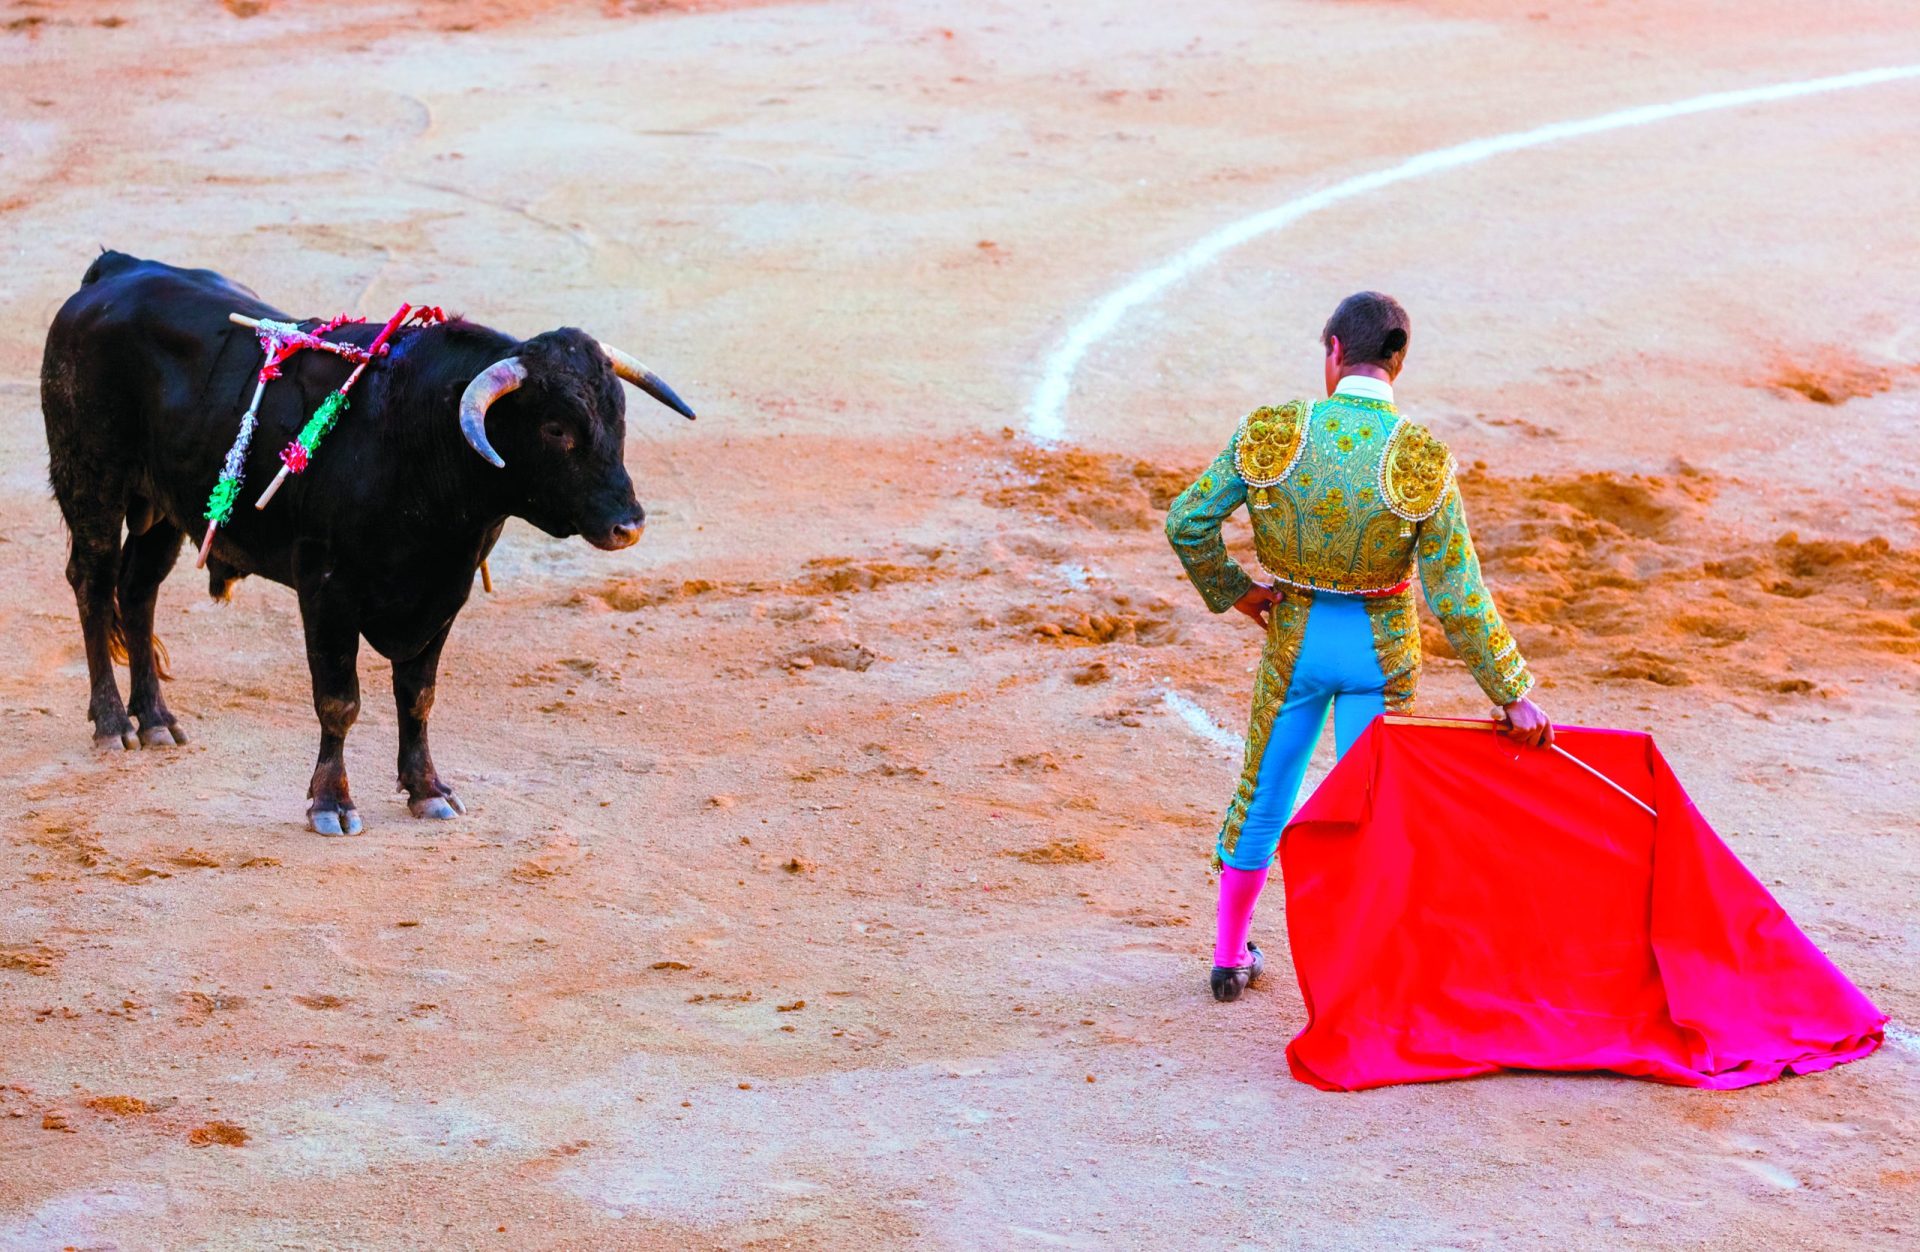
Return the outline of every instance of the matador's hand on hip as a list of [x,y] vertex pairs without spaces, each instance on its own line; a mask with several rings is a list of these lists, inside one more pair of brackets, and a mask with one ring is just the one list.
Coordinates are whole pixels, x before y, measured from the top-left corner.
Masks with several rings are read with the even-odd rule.
[[1234,605],[1235,609],[1252,619],[1264,630],[1268,625],[1268,615],[1271,607],[1285,600],[1285,595],[1270,585],[1255,583]]

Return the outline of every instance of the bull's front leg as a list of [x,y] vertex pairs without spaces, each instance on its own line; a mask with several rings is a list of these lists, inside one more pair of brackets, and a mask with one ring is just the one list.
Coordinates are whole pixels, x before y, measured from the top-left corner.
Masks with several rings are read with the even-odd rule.
[[398,786],[409,794],[409,810],[415,818],[450,819],[466,810],[451,788],[440,779],[432,762],[428,740],[428,721],[434,701],[438,661],[450,627],[442,630],[418,656],[393,664],[392,679],[399,724],[398,757]]
[[318,590],[301,589],[300,598],[315,707],[321,730],[318,758],[309,789],[308,824],[314,832],[324,835],[355,835],[363,828],[350,796],[344,757],[345,739],[359,712],[357,657],[360,636],[356,614],[336,596],[328,594],[323,582]]

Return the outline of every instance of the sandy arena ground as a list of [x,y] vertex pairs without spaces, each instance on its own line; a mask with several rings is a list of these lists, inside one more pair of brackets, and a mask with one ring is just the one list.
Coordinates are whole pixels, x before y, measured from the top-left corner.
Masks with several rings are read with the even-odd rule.
[[[1920,79],[1684,118],[1543,147],[1381,190],[1249,244],[1169,289],[1095,345],[1074,377],[1057,447],[1022,436],[1048,354],[1101,296],[1231,221],[1432,148],[1641,104],[1920,60],[1920,22],[1909,0],[1534,0],[724,4],[0,0],[0,821],[0,1246],[8,1248],[1336,1248],[1895,1247],[1920,1233],[1920,747],[1920,125]],[[1724,1095],[1605,1078],[1525,1075],[1338,1097],[1290,1081],[1280,1051],[1302,1019],[1274,893],[1257,925],[1279,975],[1236,1006],[1207,999],[1211,835],[1237,763],[1211,722],[1239,732],[1257,637],[1245,622],[1206,615],[1159,536],[1159,512],[1250,407],[1315,388],[1319,321],[1354,287],[1400,294],[1419,328],[1401,402],[1457,448],[1490,575],[1560,721],[1650,728],[1723,835],[1809,932],[1896,1020],[1879,1055],[1830,1073]],[[160,600],[188,748],[95,756],[61,522],[47,491],[37,378],[46,323],[101,245],[221,270],[302,314],[436,302],[521,334],[577,323],[642,355],[703,411],[695,425],[634,400],[628,457],[653,523],[642,547],[611,556],[513,524],[450,644],[434,722],[438,764],[472,809],[453,824],[416,823],[386,787],[395,731],[383,663],[364,653],[365,711],[348,747],[367,834],[323,841],[301,822],[316,733],[292,595],[255,579],[216,605],[184,562]],[[1485,713],[1462,667],[1432,662],[1425,711]]]

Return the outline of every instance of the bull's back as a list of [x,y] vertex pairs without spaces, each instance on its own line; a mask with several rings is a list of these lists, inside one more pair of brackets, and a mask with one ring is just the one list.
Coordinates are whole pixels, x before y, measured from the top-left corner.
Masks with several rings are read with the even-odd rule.
[[208,269],[188,269],[108,251],[96,258],[50,325],[42,366],[42,399],[55,489],[65,475],[86,473],[123,474],[137,480],[156,480],[154,494],[173,504],[172,472],[218,455],[225,445],[214,419],[233,406],[228,402],[259,363],[249,352],[251,337],[228,321],[230,311],[270,317],[282,316],[249,290]]
[[253,316],[281,316],[249,290],[211,270],[183,268],[109,251],[96,258],[83,276],[81,285],[56,314],[48,338],[45,364],[106,362],[127,368],[167,359],[190,361],[204,358],[224,344],[231,328],[226,315],[237,310]]

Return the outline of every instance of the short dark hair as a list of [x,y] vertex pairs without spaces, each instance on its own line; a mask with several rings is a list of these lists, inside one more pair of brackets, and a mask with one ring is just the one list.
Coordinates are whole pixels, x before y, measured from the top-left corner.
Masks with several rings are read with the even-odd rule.
[[1343,363],[1354,365],[1387,365],[1406,348],[1410,334],[1410,320],[1404,308],[1390,296],[1374,291],[1363,291],[1349,296],[1342,301],[1324,326],[1321,337],[1322,347],[1329,346],[1332,339],[1338,338],[1342,346]]

